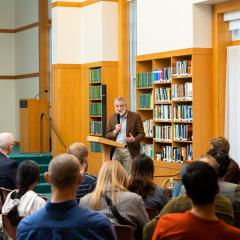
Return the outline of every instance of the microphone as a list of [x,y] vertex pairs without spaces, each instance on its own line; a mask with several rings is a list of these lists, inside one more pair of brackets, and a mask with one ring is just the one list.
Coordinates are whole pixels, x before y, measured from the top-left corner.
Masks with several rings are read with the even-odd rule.
[[43,93],[48,93],[48,89],[47,91],[46,89],[42,91],[35,95],[34,99],[36,99],[36,97],[41,95]]
[[117,113],[117,123],[120,124],[120,115],[121,114]]

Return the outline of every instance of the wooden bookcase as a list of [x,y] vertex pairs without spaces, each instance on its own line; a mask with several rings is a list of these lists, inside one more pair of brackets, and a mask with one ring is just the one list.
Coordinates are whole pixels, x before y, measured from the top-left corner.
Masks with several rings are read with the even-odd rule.
[[137,112],[141,115],[143,120],[146,124],[145,132],[147,137],[143,141],[145,152],[154,159],[156,182],[161,183],[165,178],[158,177],[170,174],[172,174],[179,170],[183,162],[187,160],[196,160],[207,151],[209,139],[213,136],[212,129],[212,49],[205,49],[194,48],[139,56],[137,58],[137,71],[136,102]]
[[82,86],[84,94],[83,93],[82,102],[84,115],[86,116],[82,124],[84,127],[82,128],[83,142],[88,145],[89,149],[89,163],[88,172],[92,174],[97,174],[101,165],[102,161],[102,150],[100,145],[96,143],[90,143],[86,141],[88,135],[97,136],[104,136],[105,129],[107,125],[107,121],[110,115],[114,113],[114,104],[113,104],[115,97],[117,97],[119,93],[118,68],[118,62],[103,61],[101,62],[96,62],[82,65]]

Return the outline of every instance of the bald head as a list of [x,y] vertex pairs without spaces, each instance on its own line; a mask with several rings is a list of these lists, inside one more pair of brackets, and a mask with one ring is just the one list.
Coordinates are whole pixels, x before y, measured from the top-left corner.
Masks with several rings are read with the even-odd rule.
[[13,137],[12,133],[6,132],[2,132],[4,133],[0,133],[0,150],[5,151],[8,153],[11,153],[13,147],[15,143],[14,137]]
[[200,159],[200,161],[208,163],[210,166],[214,168],[216,172],[218,172],[219,166],[219,165],[216,160],[215,158],[210,155],[206,154],[207,155],[203,155]]
[[49,165],[48,171],[51,182],[52,185],[59,189],[64,189],[70,187],[77,184],[79,178],[80,166],[78,159],[74,156],[70,154],[62,154],[53,158],[51,161]]
[[88,150],[86,146],[82,143],[77,142],[72,144],[71,144],[68,149],[68,153],[73,155],[77,158],[79,159],[81,165],[82,165],[87,162],[86,161],[88,156]]

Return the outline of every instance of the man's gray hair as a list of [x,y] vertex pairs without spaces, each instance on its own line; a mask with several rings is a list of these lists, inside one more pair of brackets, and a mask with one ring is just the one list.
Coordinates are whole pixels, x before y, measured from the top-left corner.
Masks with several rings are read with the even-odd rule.
[[116,105],[116,102],[120,102],[125,104],[126,106],[126,101],[124,97],[120,96],[119,96],[115,98],[114,101],[114,105]]
[[0,149],[3,150],[7,149],[9,146],[9,145],[14,143],[14,138],[12,134],[13,133],[6,132],[2,132],[4,133],[0,133]]

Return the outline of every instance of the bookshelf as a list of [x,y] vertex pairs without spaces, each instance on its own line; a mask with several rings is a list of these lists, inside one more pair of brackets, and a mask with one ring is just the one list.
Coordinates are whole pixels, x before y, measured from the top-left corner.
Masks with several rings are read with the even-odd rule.
[[172,173],[181,168],[181,165],[184,161],[197,159],[200,155],[205,153],[208,148],[208,144],[209,140],[212,136],[212,85],[212,49],[196,49],[192,48],[188,49],[138,56],[137,59],[136,104],[138,113],[143,117],[145,132],[147,137],[142,141],[143,149],[154,161],[155,169],[159,170],[157,174],[161,174]]
[[114,113],[114,106],[113,102],[115,97],[119,95],[118,65],[118,61],[100,61],[98,62],[87,63],[81,65],[81,86],[83,94],[81,96],[82,113],[84,116],[81,123],[82,127],[82,140],[89,148],[89,164],[88,169],[89,173],[97,175],[102,163],[102,150],[100,144],[89,143],[87,140],[87,136],[100,136],[104,137],[105,130],[109,116]]

